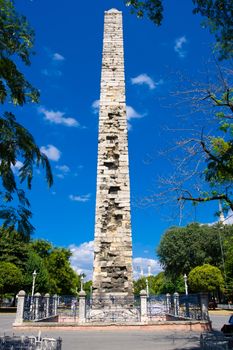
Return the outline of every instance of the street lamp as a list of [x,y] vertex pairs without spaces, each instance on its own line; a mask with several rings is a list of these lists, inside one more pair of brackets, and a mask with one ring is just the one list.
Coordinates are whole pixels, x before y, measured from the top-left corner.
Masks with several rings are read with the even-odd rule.
[[148,278],[146,278],[146,292],[148,298],[149,296],[149,289]]
[[34,272],[32,274],[33,278],[32,283],[32,292],[31,295],[33,299],[35,288],[35,282],[37,274],[36,270],[34,270]]
[[84,278],[82,274],[80,280],[81,286],[80,290],[83,291],[83,280]]
[[185,290],[185,294],[188,295],[188,287],[187,280],[187,276],[185,273],[184,275],[183,278],[184,276]]

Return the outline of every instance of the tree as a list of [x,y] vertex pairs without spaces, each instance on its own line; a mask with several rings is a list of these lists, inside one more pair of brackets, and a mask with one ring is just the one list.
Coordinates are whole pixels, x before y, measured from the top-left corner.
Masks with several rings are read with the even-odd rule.
[[167,276],[171,277],[174,282],[178,276],[188,274],[194,267],[208,263],[222,268],[221,249],[219,241],[219,233],[217,228],[212,226],[201,225],[194,223],[184,227],[172,227],[165,232],[160,241],[157,251],[160,263],[163,267]]
[[173,292],[183,293],[185,289],[183,276],[177,276],[176,280],[174,281],[168,276],[166,276],[164,272],[160,272],[159,274],[146,277],[141,277],[137,280],[134,281],[134,294],[139,297],[141,290],[146,290],[146,279],[148,280],[148,284],[149,294],[152,295],[159,295],[169,293],[175,293]]
[[80,278],[75,272],[70,265],[70,261],[69,260],[71,256],[71,252],[67,249],[63,248],[54,248],[47,259],[46,264],[49,273],[50,279],[50,283],[51,293],[56,293],[60,295],[72,295],[70,294],[76,295],[77,288],[80,283]]
[[[176,165],[180,170],[178,177],[173,176],[167,182],[171,187],[176,188],[181,207],[184,201],[190,201],[197,203],[215,200],[221,200],[225,208],[233,210],[233,112],[233,71],[228,69],[222,69],[217,65],[219,70],[215,81],[210,81],[207,86],[196,85],[195,89],[185,91],[186,98],[191,102],[192,111],[204,112],[208,107],[211,112],[211,124],[212,130],[208,136],[208,121],[206,117],[206,134],[203,127],[193,135],[177,142],[177,146],[183,151],[183,157],[178,160]],[[204,187],[200,186],[200,179],[204,179]],[[189,183],[190,179],[192,182],[191,190]],[[190,173],[190,163],[193,170]],[[213,122],[216,128],[213,131]],[[193,181],[197,180],[195,186]]]
[[[71,254],[70,250],[65,248],[55,247],[49,242],[45,240],[40,239],[38,240],[34,240],[30,242],[30,248],[33,252],[32,257],[32,263],[40,264],[41,267],[36,267],[35,265],[31,265],[29,276],[31,276],[32,272],[36,269],[40,273],[38,281],[38,285],[39,291],[45,291],[46,287],[48,293],[54,294],[56,293],[60,295],[76,295],[77,289],[80,289],[80,276],[76,274],[76,273],[71,266],[70,261]],[[35,259],[36,255],[38,257]],[[87,285],[88,288],[88,282]]]
[[[2,182],[0,190],[0,219],[4,219],[4,226],[13,229],[17,224],[17,231],[28,237],[33,230],[33,226],[28,222],[31,216],[30,205],[24,190],[20,188],[15,177],[12,167],[16,165],[17,161],[22,164],[19,170],[19,179],[21,183],[26,181],[28,189],[31,189],[31,185],[33,176],[33,167],[41,165],[45,169],[47,182],[50,187],[53,181],[50,165],[46,155],[41,152],[30,132],[17,122],[15,116],[10,112],[6,112],[0,115],[0,132],[1,136],[0,145],[0,175]],[[19,60],[26,65],[30,65],[30,57],[32,53],[34,34],[25,17],[19,15],[16,11],[12,0],[0,0],[0,104],[9,103],[21,106],[30,102],[38,102],[39,93],[25,78],[17,66]],[[18,206],[15,206],[15,201],[18,201]]]
[[0,227],[0,262],[7,262],[12,263],[22,270],[23,272],[27,264],[28,254],[29,249],[28,248],[28,243],[22,240],[22,236],[18,233],[16,231],[12,231],[8,229],[4,229],[3,227]]
[[46,261],[40,257],[37,253],[32,250],[31,251],[29,246],[29,248],[28,257],[26,266],[23,271],[24,275],[23,282],[23,288],[26,292],[30,294],[32,289],[33,276],[32,275],[35,270],[37,273],[35,281],[35,292],[46,293],[51,290],[52,285],[50,276],[46,265]]
[[22,286],[23,282],[23,276],[21,270],[12,263],[8,262],[0,262],[0,295],[2,295],[8,293],[12,293],[16,294]]
[[[49,293],[54,294],[56,293],[66,295],[76,294],[76,288],[80,289],[80,276],[75,273],[71,266],[70,261],[71,253],[68,249],[55,247],[49,242],[45,240],[22,240],[22,236],[18,232],[0,227],[0,263],[5,262],[9,263],[17,267],[22,272],[22,282],[20,288],[24,289],[27,293],[31,293],[32,283],[32,273],[36,270],[37,274],[36,276],[35,291],[42,293]],[[90,290],[90,283],[87,282],[85,288]]]
[[159,153],[169,159],[172,166],[171,173],[159,178],[159,186],[163,190],[141,200],[142,205],[163,204],[174,203],[181,222],[183,217],[183,210],[187,202],[195,205],[212,201],[221,201],[225,212],[233,208],[233,106],[233,71],[229,68],[222,68],[216,63],[217,73],[207,77],[208,83],[188,79],[182,75],[179,77],[182,88],[172,93],[176,99],[176,104],[181,108],[183,113],[191,116],[192,126],[189,119],[182,120],[182,126],[169,131],[176,135],[171,147]]
[[[209,27],[211,34],[212,32],[215,36],[216,43],[215,48],[219,53],[219,58],[224,59],[233,58],[233,5],[232,0],[211,0],[207,1],[203,0],[192,0],[194,5],[193,14],[199,14],[205,18],[204,23],[202,23],[205,27]],[[131,12],[135,13],[139,18],[146,16],[151,20],[157,25],[161,25],[163,18],[163,0],[125,0],[126,5],[130,7]]]
[[53,246],[49,241],[40,239],[36,239],[38,240],[32,240],[30,244],[31,247],[33,251],[37,253],[40,257],[44,259],[44,258],[48,258],[53,248]]
[[193,270],[191,270],[188,276],[188,281],[191,291],[196,292],[214,292],[218,290],[223,291],[224,286],[224,282],[223,277],[220,270],[216,267],[209,264],[203,264],[205,265],[195,267]]

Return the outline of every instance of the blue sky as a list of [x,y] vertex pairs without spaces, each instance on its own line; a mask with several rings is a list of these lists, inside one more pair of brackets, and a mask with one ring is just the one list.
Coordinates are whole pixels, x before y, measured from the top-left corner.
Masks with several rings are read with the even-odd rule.
[[[204,62],[210,58],[212,37],[207,30],[201,27],[202,17],[192,14],[192,0],[165,1],[165,16],[162,26],[158,28],[146,19],[140,20],[133,16],[120,0],[83,1],[77,0],[16,0],[16,8],[27,17],[36,34],[35,51],[31,67],[23,69],[29,81],[40,90],[41,96],[39,106],[28,105],[15,111],[18,118],[33,134],[37,143],[47,154],[51,160],[55,183],[51,190],[47,188],[42,172],[35,173],[32,190],[28,195],[31,202],[33,214],[33,225],[37,228],[34,237],[47,239],[56,245],[71,246],[74,253],[73,263],[77,269],[89,273],[92,253],[94,228],[98,119],[97,102],[99,98],[104,11],[114,7],[123,11],[125,56],[126,89],[129,123],[129,152],[132,207],[132,226],[134,261],[137,270],[150,263],[154,272],[158,270],[155,254],[155,248],[162,234],[169,226],[178,224],[178,220],[167,221],[163,218],[170,215],[171,207],[159,208],[152,207],[142,208],[136,204],[139,199],[157,191],[156,179],[161,175],[169,174],[171,166],[167,159],[158,155],[159,151],[173,145],[175,136],[167,131],[165,126],[173,127],[177,125],[176,108],[168,108],[171,102],[170,93],[176,86],[175,72],[180,71],[194,77],[198,75]],[[218,209],[209,205],[197,207],[196,219],[201,222],[210,222],[214,220],[213,212]],[[191,221],[195,218],[191,215],[183,224]],[[153,161],[148,163],[148,156],[153,155]]]

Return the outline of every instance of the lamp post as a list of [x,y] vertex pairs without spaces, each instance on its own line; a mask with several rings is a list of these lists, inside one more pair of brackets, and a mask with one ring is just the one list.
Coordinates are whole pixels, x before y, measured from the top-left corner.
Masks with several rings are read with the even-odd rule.
[[185,294],[188,295],[188,287],[187,280],[187,276],[185,273],[184,275],[183,278],[184,276],[185,290]]
[[32,275],[33,276],[32,285],[32,292],[31,295],[33,299],[35,288],[35,282],[37,274],[36,270],[35,269]]
[[80,287],[80,291],[83,291],[83,279],[84,279],[83,275],[81,275],[80,282],[81,286]]
[[33,301],[34,297],[35,287],[35,282],[37,274],[36,270],[34,270],[34,272],[32,274],[32,290],[31,294],[30,307],[30,316],[33,320],[33,315],[32,315],[34,312],[33,313],[34,309],[34,299]]
[[148,278],[146,278],[146,292],[148,298],[149,296],[149,291]]

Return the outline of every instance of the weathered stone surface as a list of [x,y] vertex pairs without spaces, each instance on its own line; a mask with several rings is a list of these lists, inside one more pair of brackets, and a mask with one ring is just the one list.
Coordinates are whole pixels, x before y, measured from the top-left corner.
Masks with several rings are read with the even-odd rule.
[[122,12],[113,9],[105,12],[104,37],[102,63],[99,127],[98,152],[97,181],[96,215],[95,232],[94,255],[93,298],[97,300],[100,296],[113,295],[121,295],[132,298],[133,292],[132,267],[132,243],[131,232],[130,199],[128,156],[127,122],[126,117],[125,87],[124,64],[122,20]]

